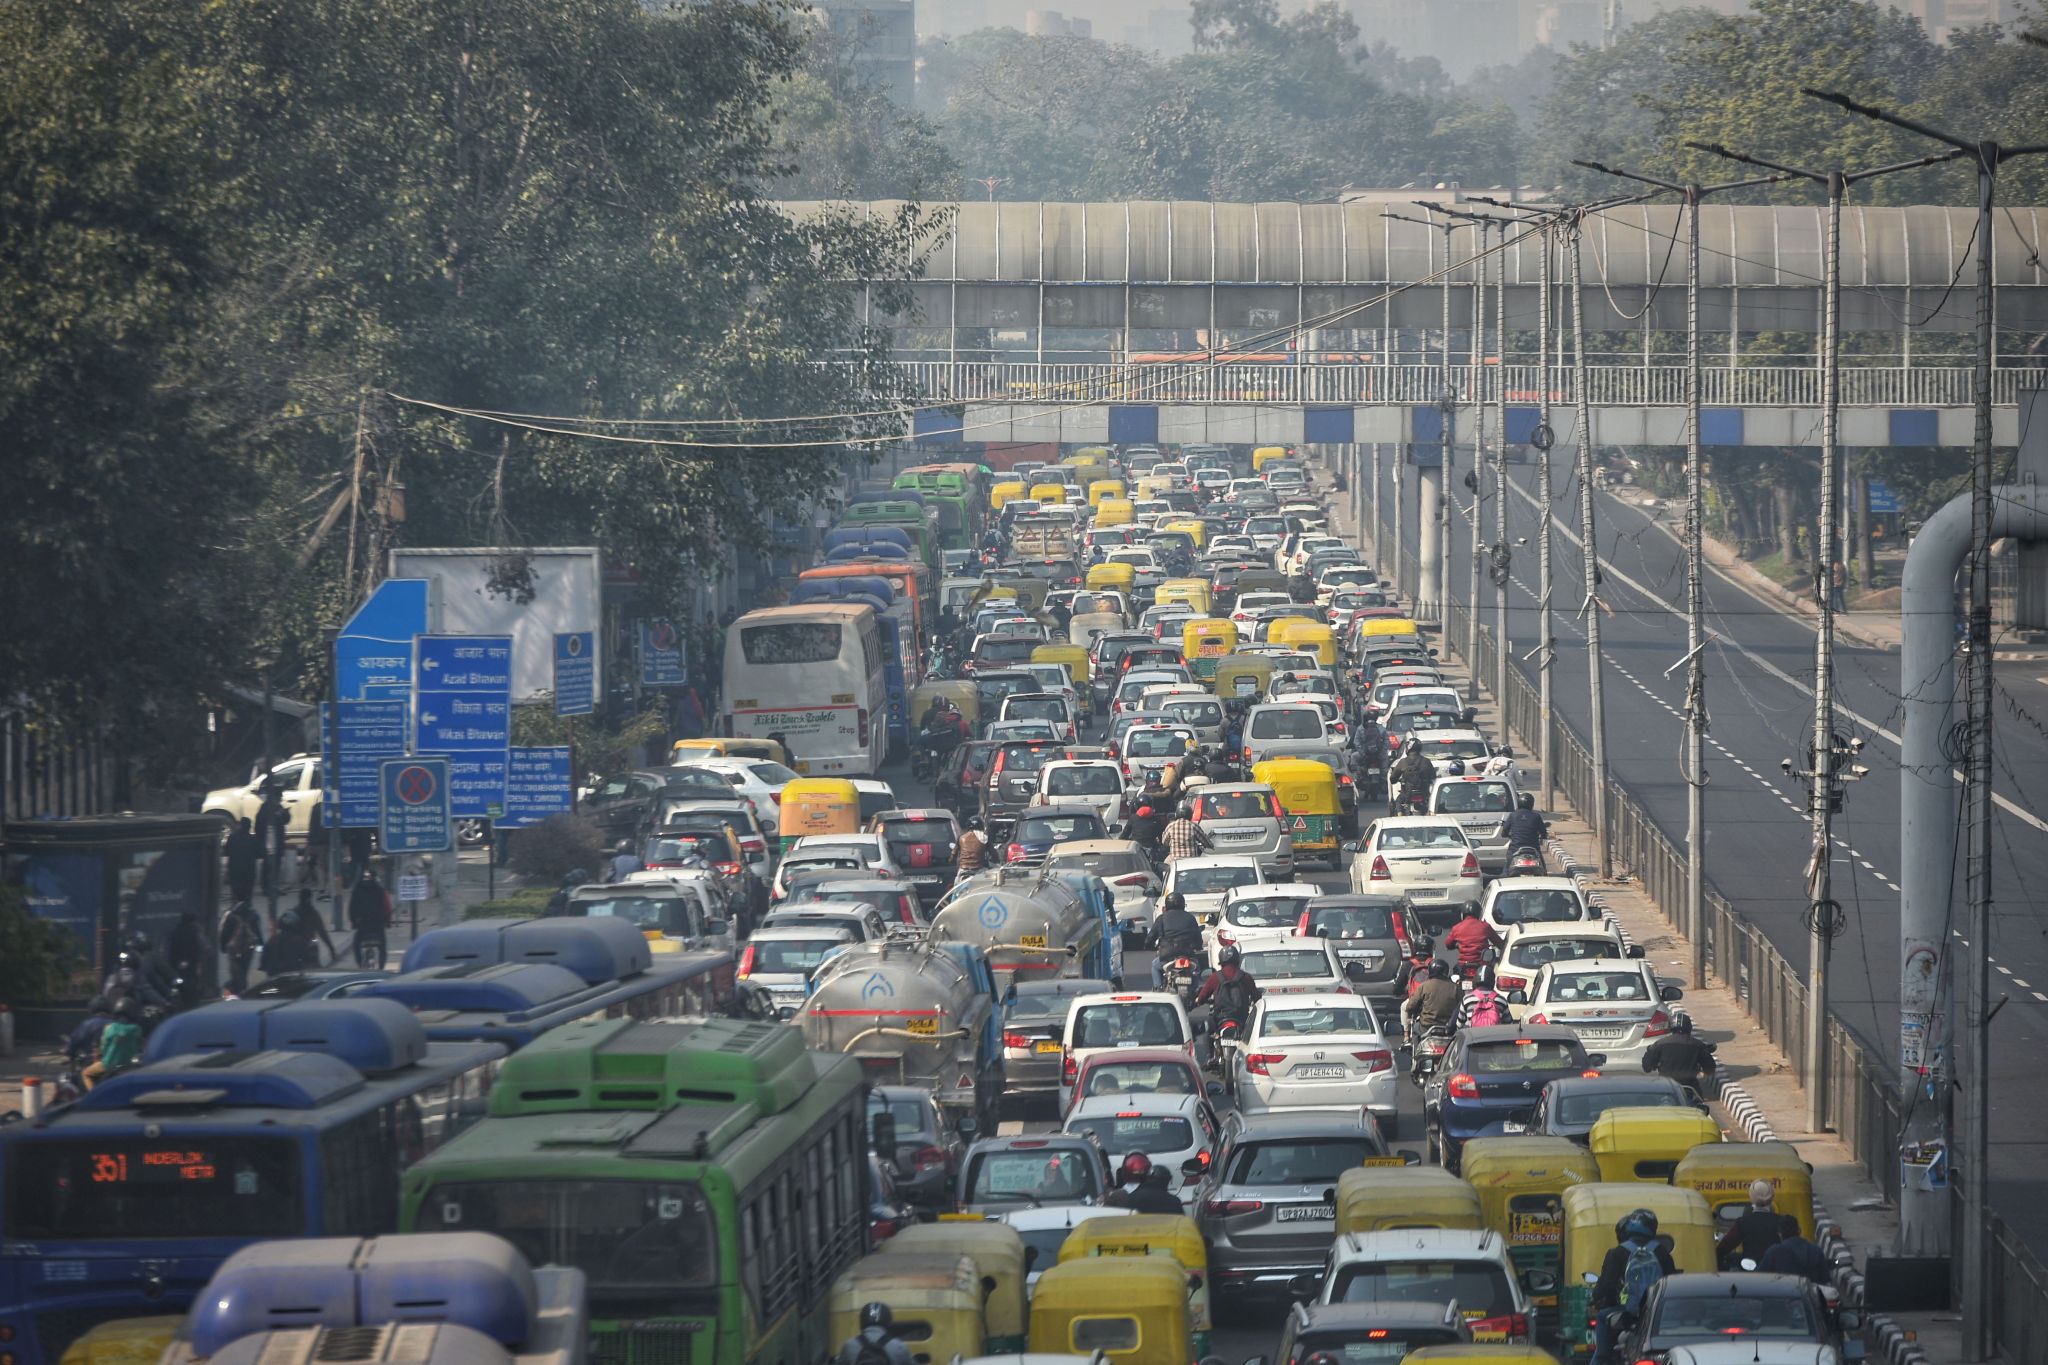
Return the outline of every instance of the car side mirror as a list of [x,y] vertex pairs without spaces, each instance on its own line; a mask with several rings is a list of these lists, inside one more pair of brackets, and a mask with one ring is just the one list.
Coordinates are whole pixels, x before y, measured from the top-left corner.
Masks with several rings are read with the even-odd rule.
[[1683,999],[1684,995],[1683,989],[1674,985],[1662,985],[1659,989],[1660,1000],[1667,1003]]
[[1180,1170],[1183,1176],[1190,1179],[1198,1179],[1207,1173],[1207,1166],[1197,1158],[1190,1158],[1181,1163]]
[[1361,845],[1359,840],[1348,840],[1342,842],[1340,846],[1343,852],[1354,854],[1359,853]]
[[1527,991],[1519,989],[1505,992],[1504,998],[1509,1005],[1526,1005],[1528,1001]]
[[979,1130],[978,1120],[971,1113],[960,1117],[955,1124],[955,1131],[962,1137],[971,1140]]
[[1608,1059],[1605,1053],[1588,1053],[1585,1058],[1585,1066],[1590,1069],[1597,1069],[1605,1066]]
[[1632,959],[1642,959],[1645,955],[1644,949],[1641,945],[1633,944],[1629,944],[1625,950],[1625,957]]
[[1287,1283],[1287,1293],[1297,1302],[1307,1303],[1318,1296],[1321,1286],[1320,1276],[1312,1272],[1303,1272],[1292,1277]]
[[1524,1272],[1521,1278],[1523,1285],[1533,1295],[1547,1295],[1555,1292],[1558,1288],[1557,1275],[1551,1271],[1540,1269],[1532,1269]]

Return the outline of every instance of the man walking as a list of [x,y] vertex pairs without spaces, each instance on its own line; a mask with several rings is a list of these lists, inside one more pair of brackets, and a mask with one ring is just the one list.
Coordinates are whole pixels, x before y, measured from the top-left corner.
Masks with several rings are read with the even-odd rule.
[[266,785],[261,805],[255,817],[253,830],[258,842],[261,861],[262,887],[267,895],[276,896],[281,891],[280,876],[286,849],[286,840],[289,824],[289,815],[276,785]]
[[248,817],[240,817],[226,839],[224,846],[230,903],[247,903],[253,899],[262,847]]

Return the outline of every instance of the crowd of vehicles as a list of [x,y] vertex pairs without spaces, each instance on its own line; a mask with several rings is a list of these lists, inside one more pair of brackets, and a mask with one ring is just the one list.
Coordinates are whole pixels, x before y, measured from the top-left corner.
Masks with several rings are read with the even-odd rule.
[[[569,1330],[495,1333],[502,1351],[616,1365],[687,1359],[691,1365],[866,1365],[855,1342],[901,1344],[916,1365],[1006,1357],[1044,1365],[1183,1365],[1210,1355],[1217,1309],[1271,1308],[1279,1362],[1586,1358],[1602,1320],[1634,1359],[1672,1360],[1711,1337],[1839,1351],[1856,1321],[1818,1286],[1745,1268],[1726,1246],[1764,1183],[1770,1208],[1812,1233],[1811,1181],[1789,1147],[1724,1141],[1691,1077],[1654,1075],[1646,1053],[1680,1026],[1676,998],[1569,878],[1550,878],[1519,774],[1363,555],[1335,533],[1308,463],[1286,447],[1076,449],[1056,463],[923,465],[856,495],[788,602],[741,615],[728,629],[721,733],[601,785],[593,807],[642,870],[568,886],[545,918],[469,923],[422,936],[395,975],[358,973],[334,995],[206,1006],[159,1028],[143,1065],[30,1122],[0,1126],[0,1333],[13,1365],[58,1365],[138,1314],[166,1314],[166,1351],[207,1357],[175,1316],[273,1240],[372,1237],[562,1277],[537,1297]],[[1623,1226],[1649,1210],[1675,1270],[1620,1319],[1599,1285]],[[933,793],[906,800],[878,776],[894,761]],[[1420,1144],[1395,1146],[1419,1099]]]

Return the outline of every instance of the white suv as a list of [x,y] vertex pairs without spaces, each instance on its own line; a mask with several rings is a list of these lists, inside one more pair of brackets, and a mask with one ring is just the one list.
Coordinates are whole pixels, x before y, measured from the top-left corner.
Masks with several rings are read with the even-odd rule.
[[1456,1302],[1475,1340],[1526,1342],[1532,1340],[1533,1314],[1530,1296],[1555,1292],[1557,1277],[1553,1271],[1532,1268],[1518,1277],[1500,1233],[1488,1230],[1408,1229],[1396,1231],[1338,1235],[1327,1260],[1318,1301],[1323,1303]]

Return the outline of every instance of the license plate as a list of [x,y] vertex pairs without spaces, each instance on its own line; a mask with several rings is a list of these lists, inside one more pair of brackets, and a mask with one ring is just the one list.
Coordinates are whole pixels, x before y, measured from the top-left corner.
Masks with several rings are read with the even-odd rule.
[[1503,1123],[1503,1133],[1508,1134],[1520,1134],[1527,1131],[1527,1125],[1523,1122],[1508,1120]]
[[1063,1048],[1058,1040],[1039,1040],[1034,1047],[1034,1053],[1039,1054],[1059,1054]]
[[1293,1078],[1306,1079],[1325,1079],[1342,1078],[1348,1074],[1347,1068],[1341,1065],[1330,1066],[1322,1065],[1295,1066],[1288,1074]]
[[1438,886],[1412,886],[1407,889],[1410,896],[1441,896],[1445,894],[1446,888]]
[[1320,1203],[1309,1205],[1282,1206],[1276,1209],[1275,1221],[1282,1222],[1334,1221],[1335,1211],[1331,1206]]
[[938,1022],[936,1018],[912,1018],[906,1021],[905,1026],[906,1031],[912,1035],[929,1037],[936,1036],[938,1031]]
[[1578,1031],[1584,1037],[1603,1039],[1621,1038],[1628,1030],[1617,1028],[1582,1027]]

